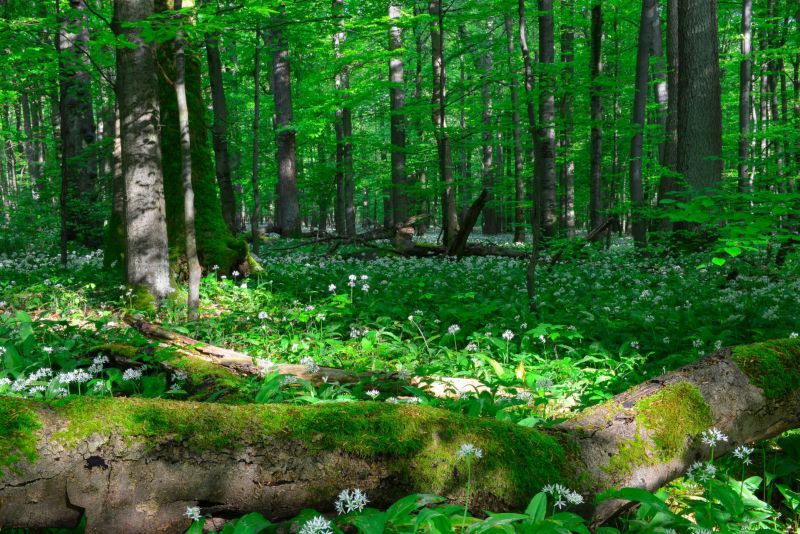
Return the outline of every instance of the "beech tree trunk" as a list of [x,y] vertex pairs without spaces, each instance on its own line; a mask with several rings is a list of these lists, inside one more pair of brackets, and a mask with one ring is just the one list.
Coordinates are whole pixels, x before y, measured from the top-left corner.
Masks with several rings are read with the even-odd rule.
[[797,340],[780,340],[719,351],[695,363],[635,387],[551,429],[534,430],[502,421],[475,418],[426,406],[361,402],[344,406],[230,405],[170,401],[158,399],[82,398],[55,405],[14,398],[0,398],[0,415],[11,431],[7,446],[15,462],[0,480],[0,526],[5,527],[74,527],[85,512],[87,532],[183,532],[190,522],[182,515],[187,506],[200,505],[202,513],[227,515],[258,511],[273,520],[289,517],[308,507],[330,512],[340,489],[356,486],[367,492],[372,505],[379,507],[411,492],[436,493],[463,503],[466,474],[455,453],[463,442],[472,442],[484,450],[484,458],[472,467],[472,510],[520,510],[546,484],[559,482],[582,494],[587,504],[579,511],[601,523],[626,505],[620,501],[605,501],[593,510],[593,497],[607,488],[636,487],[652,491],[685,472],[693,462],[709,458],[710,451],[698,438],[703,431],[714,426],[729,436],[729,441],[717,445],[715,455],[723,455],[739,445],[766,438],[800,426],[800,392],[784,374],[795,373],[800,346]]
[[574,178],[575,164],[571,152],[573,129],[574,129],[573,106],[574,97],[572,88],[574,81],[574,28],[575,6],[573,0],[562,0],[562,14],[568,19],[562,24],[561,43],[561,60],[563,64],[561,82],[563,87],[560,105],[560,114],[563,129],[560,142],[563,161],[560,178],[562,193],[562,208],[563,226],[568,238],[574,237],[576,229],[575,198],[575,187]]
[[537,131],[538,145],[538,186],[541,227],[542,233],[545,237],[551,237],[555,235],[557,220],[556,212],[557,206],[555,116],[555,101],[556,81],[551,69],[555,60],[553,0],[538,0],[539,18],[539,61],[542,71],[540,75],[538,127]]
[[507,37],[508,71],[510,89],[512,129],[514,152],[514,172],[515,194],[514,223],[514,242],[519,243],[525,242],[525,213],[523,205],[525,201],[524,165],[521,132],[521,119],[519,95],[519,81],[516,69],[512,58],[515,50],[514,33],[514,17],[510,14],[505,17],[504,23]]
[[259,254],[260,243],[259,226],[261,218],[261,200],[259,188],[259,169],[260,147],[260,137],[259,133],[260,125],[260,97],[261,89],[260,85],[261,75],[261,30],[260,28],[256,30],[255,40],[253,80],[254,78],[254,98],[253,96],[254,110],[252,128],[252,160],[251,179],[254,204],[250,222],[251,230],[251,245],[255,254]]
[[[198,258],[195,223],[195,210],[194,193],[192,181],[192,161],[190,127],[186,88],[185,50],[183,30],[179,29],[175,41],[175,66],[176,76],[175,81],[180,139],[181,168],[184,202],[184,216],[186,251],[188,267],[188,281],[187,314],[189,322],[197,319],[199,306],[199,289],[201,274],[201,270]],[[182,0],[175,0],[174,9],[179,11],[182,7]]]
[[122,165],[125,187],[126,209],[126,277],[129,284],[145,288],[158,302],[170,293],[168,245],[159,129],[160,115],[158,88],[154,46],[141,37],[141,29],[128,24],[140,23],[152,15],[154,10],[153,0],[117,0],[114,5],[114,29],[116,34],[124,37],[135,46],[118,48],[116,54],[117,82],[116,89],[120,116]]
[[90,65],[88,57],[89,36],[88,23],[85,12],[86,5],[84,0],[70,0],[66,12],[62,15],[58,37],[59,68],[60,74],[61,174],[62,262],[66,263],[66,246],[69,241],[77,241],[92,249],[99,247],[102,242],[102,223],[96,215],[97,187],[97,160],[94,146],[96,139],[96,128],[93,114]]
[[629,174],[631,199],[632,223],[632,234],[636,247],[644,247],[647,242],[647,226],[644,212],[644,193],[642,179],[644,130],[645,123],[649,75],[649,61],[653,27],[653,22],[657,16],[657,0],[642,0],[636,68],[635,91],[632,115],[632,124],[635,130],[634,135],[631,141]]
[[283,33],[285,17],[285,4],[281,3],[279,11],[273,18],[268,45],[272,46],[273,56],[272,89],[275,106],[275,117],[278,175],[278,193],[276,222],[282,236],[295,236],[301,233],[297,180],[296,132],[293,123],[291,72],[288,45]]
[[[402,52],[396,52],[396,56],[392,57],[389,62],[390,100],[390,114],[391,165],[392,187],[391,199],[392,209],[392,224],[397,224],[406,220],[409,215],[408,188],[406,170],[406,134],[407,122],[405,110],[404,67]],[[395,24],[389,27],[389,51],[402,51],[403,47],[402,29]],[[395,21],[401,17],[401,11],[399,5],[389,4],[389,21]]]
[[443,13],[441,0],[430,0],[429,7],[429,13],[432,18],[430,25],[431,55],[433,77],[432,100],[432,120],[436,138],[439,162],[440,179],[443,185],[442,206],[442,223],[444,231],[444,243],[446,247],[454,240],[459,228],[454,183],[452,171],[452,159],[450,139],[446,130],[447,126],[446,115],[446,68],[444,52]]
[[[678,0],[667,0],[667,59],[668,63],[667,82],[667,106],[666,137],[662,165],[666,169],[659,180],[658,199],[659,206],[663,207],[662,202],[678,190],[677,169],[678,109],[679,52],[678,47],[679,38],[678,21]],[[658,227],[664,231],[671,231],[672,223],[668,218],[663,217]]]
[[717,0],[678,0],[679,28],[679,61],[680,65],[678,111],[678,170],[684,177],[690,189],[697,191],[714,187],[721,181],[723,164],[722,155],[722,122],[717,13]]
[[222,75],[222,62],[220,57],[218,33],[208,33],[205,37],[208,65],[209,80],[211,88],[212,106],[214,120],[213,129],[213,147],[214,147],[217,182],[219,186],[222,216],[231,233],[236,236],[241,226],[238,220],[235,197],[231,179],[231,168],[228,147],[228,111]]
[[[337,142],[336,155],[337,189],[337,205],[341,213],[342,221],[342,230],[339,235],[356,236],[355,184],[353,170],[353,150],[351,139],[353,130],[352,121],[352,110],[345,104],[350,86],[348,65],[340,65],[334,78],[335,88],[340,94],[339,98],[341,102],[336,111],[336,120],[335,127]],[[334,17],[338,17],[337,30],[333,36],[333,43],[335,55],[338,61],[342,61],[343,54],[342,49],[346,39],[344,19],[345,13],[344,0],[332,0],[332,12]]]
[[749,163],[750,125],[752,62],[751,58],[752,48],[752,0],[742,0],[742,40],[741,47],[742,59],[740,65],[739,123],[738,182],[738,191],[742,193],[750,191],[751,186],[749,176]]
[[590,200],[589,211],[590,225],[592,229],[599,227],[602,222],[603,199],[602,178],[603,151],[602,147],[603,129],[602,88],[600,80],[602,73],[602,63],[603,21],[602,0],[595,0],[591,13],[591,30],[590,63],[591,80],[590,99],[591,130],[590,139]]
[[[492,80],[494,62],[491,39],[489,39],[488,48],[477,60],[477,70],[481,78],[482,126],[481,169],[482,185],[488,194],[487,205],[483,211],[482,231],[486,235],[494,235],[500,232],[496,210],[492,204],[495,200],[494,187],[494,167],[502,168],[501,162],[494,163],[493,144],[494,137],[493,130],[493,88],[494,84]],[[486,35],[492,35],[494,28],[494,20],[490,17],[487,21]]]

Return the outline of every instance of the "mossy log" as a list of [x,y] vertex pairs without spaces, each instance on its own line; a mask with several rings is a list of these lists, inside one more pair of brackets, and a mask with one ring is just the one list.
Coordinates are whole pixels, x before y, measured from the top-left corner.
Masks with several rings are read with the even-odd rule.
[[[288,517],[307,507],[329,512],[337,493],[344,487],[359,487],[368,493],[373,504],[380,507],[409,492],[433,492],[463,502],[466,473],[455,452],[462,443],[473,443],[485,452],[473,468],[474,511],[520,509],[546,483],[561,482],[582,493],[589,504],[604,489],[628,486],[654,490],[711,453],[696,437],[705,429],[716,427],[731,437],[715,449],[721,455],[740,444],[766,438],[800,426],[800,340],[783,340],[721,350],[693,364],[639,385],[603,404],[587,410],[561,426],[543,432],[500,421],[476,418],[424,406],[365,402],[301,406],[279,405],[230,405],[122,398],[97,399],[83,398],[48,403],[0,396],[0,527],[74,526],[85,512],[88,532],[180,532],[189,525],[183,513],[187,506],[199,505],[206,514],[224,516],[257,510],[273,520]],[[581,510],[601,522],[620,510],[624,502],[608,502]]]

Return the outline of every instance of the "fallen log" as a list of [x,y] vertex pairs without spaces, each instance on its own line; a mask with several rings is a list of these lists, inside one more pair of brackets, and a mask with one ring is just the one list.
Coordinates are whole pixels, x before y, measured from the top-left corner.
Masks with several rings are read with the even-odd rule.
[[74,527],[85,513],[87,533],[182,532],[190,522],[182,515],[187,506],[200,506],[204,512],[232,515],[257,510],[272,520],[289,517],[308,507],[328,512],[342,487],[361,487],[378,507],[410,492],[433,492],[463,503],[467,469],[455,454],[462,443],[472,443],[483,450],[483,458],[472,465],[473,510],[520,510],[544,484],[560,482],[583,494],[587,503],[581,511],[601,523],[627,504],[609,500],[593,508],[593,497],[606,489],[628,486],[654,490],[683,473],[694,461],[707,459],[711,451],[696,438],[701,432],[714,426],[731,438],[714,449],[718,456],[743,443],[771,437],[800,425],[800,339],[769,342],[718,351],[695,363],[641,384],[555,428],[538,431],[501,421],[475,418],[424,406],[365,402],[297,406],[281,405],[228,405],[125,398],[78,398],[50,403],[0,396],[0,527]]
[[[312,370],[306,365],[294,364],[275,364],[268,370],[287,375],[293,375],[317,385],[326,382],[336,382],[346,384],[369,381],[377,385],[384,383],[404,383],[424,389],[433,396],[443,398],[454,398],[464,394],[476,394],[493,391],[490,387],[478,380],[467,378],[403,376],[399,373],[381,372],[357,372],[328,367],[322,367]],[[176,348],[181,355],[221,366],[241,375],[262,376],[266,370],[257,364],[257,360],[248,354],[208,344],[181,334],[166,329],[137,317],[125,316],[125,322],[149,338],[162,340],[165,344]],[[506,387],[499,387],[496,393],[501,396],[514,396]],[[161,362],[167,366],[170,362]]]

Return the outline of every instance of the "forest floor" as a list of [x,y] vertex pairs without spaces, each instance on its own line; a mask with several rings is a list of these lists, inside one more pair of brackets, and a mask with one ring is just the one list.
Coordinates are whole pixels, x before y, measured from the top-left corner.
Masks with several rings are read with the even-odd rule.
[[[636,383],[693,361],[714,349],[770,339],[797,337],[800,330],[800,262],[796,256],[778,271],[762,253],[730,259],[724,266],[713,265],[706,254],[636,256],[627,240],[615,241],[608,250],[586,247],[577,258],[566,257],[551,266],[545,257],[538,272],[537,314],[530,313],[525,286],[525,262],[508,258],[468,257],[458,261],[387,256],[364,261],[341,256],[311,247],[268,252],[287,243],[283,240],[262,244],[262,273],[248,277],[207,272],[201,283],[201,318],[186,324],[182,289],[157,312],[137,309],[133,292],[102,267],[101,254],[71,255],[69,269],[61,269],[56,258],[27,253],[0,255],[0,394],[45,399],[73,395],[128,395],[179,399],[198,398],[199,393],[185,373],[161,366],[164,349],[123,322],[124,315],[139,315],[166,328],[210,344],[247,353],[265,370],[264,376],[243,379],[235,384],[218,381],[202,392],[203,400],[233,399],[237,402],[283,402],[303,404],[356,401],[415,402],[478,416],[509,420],[530,427],[551,425],[569,415],[564,406],[577,409],[601,402]],[[463,377],[481,380],[490,390],[440,398],[411,385],[400,393],[376,390],[370,382],[312,384],[273,372],[272,364],[284,363],[340,368],[355,371],[384,371],[417,376]],[[770,486],[798,490],[799,456],[782,450],[800,442],[791,434],[769,444],[750,468],[753,475],[767,475],[764,465],[771,465]],[[774,522],[778,514],[797,522],[795,502],[773,490],[762,496]],[[696,494],[684,483],[676,483],[668,499],[680,510],[680,496]],[[507,235],[492,240],[512,247]],[[500,388],[513,395],[496,395]]]

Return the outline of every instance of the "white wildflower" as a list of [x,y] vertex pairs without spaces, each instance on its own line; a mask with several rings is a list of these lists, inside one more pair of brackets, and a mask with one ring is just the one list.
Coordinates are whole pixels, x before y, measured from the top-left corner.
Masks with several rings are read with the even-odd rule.
[[365,394],[374,400],[375,399],[380,395],[380,392],[379,391],[375,389],[370,389],[372,390],[368,390]]
[[322,516],[316,516],[310,520],[306,521],[298,533],[299,534],[332,534],[331,523]]
[[201,515],[200,508],[196,506],[192,507],[187,507],[184,516],[188,518],[193,521],[197,521],[201,519]]
[[142,371],[139,369],[131,369],[133,368],[125,370],[123,374],[123,380],[128,381],[132,381],[140,379],[142,376]]
[[340,515],[353,512],[361,512],[368,502],[369,502],[366,494],[357,488],[356,489],[350,490],[344,489],[339,495],[335,503],[335,507],[338,514]]
[[453,335],[460,331],[460,326],[457,324],[452,324],[448,329],[448,334]]
[[505,330],[502,335],[502,338],[507,341],[509,341],[514,338],[514,333],[510,330]]
[[717,443],[724,442],[728,442],[728,437],[722,432],[718,429],[714,427],[705,431],[701,435],[701,439],[703,443],[710,447],[715,447]]
[[306,356],[301,359],[300,364],[305,366],[308,372],[313,373],[318,373],[320,369],[319,365],[316,362],[311,356]]
[[457,453],[457,458],[469,458],[473,457],[477,459],[482,458],[483,454],[482,450],[471,443],[463,443],[460,447]]

